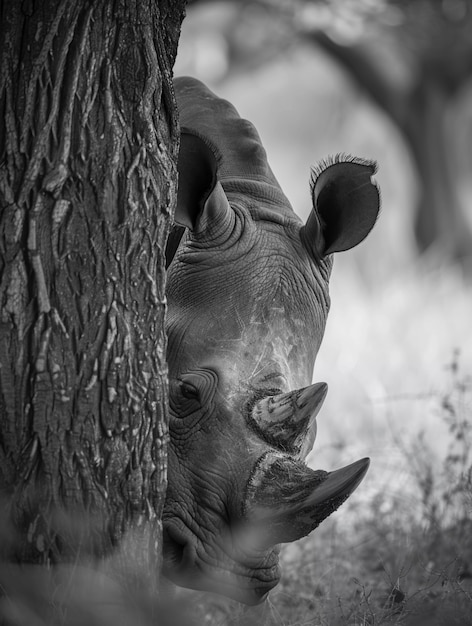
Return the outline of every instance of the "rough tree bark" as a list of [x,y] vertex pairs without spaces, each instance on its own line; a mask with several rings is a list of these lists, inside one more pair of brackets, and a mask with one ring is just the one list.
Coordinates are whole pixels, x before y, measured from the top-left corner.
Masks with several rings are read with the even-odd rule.
[[0,441],[1,557],[34,564],[56,563],[85,554],[105,555],[133,531],[133,558],[144,560],[157,572],[161,515],[165,493],[167,401],[164,320],[164,251],[169,218],[176,196],[176,163],[178,131],[171,76],[185,0],[45,0],[41,2],[2,0],[0,9]]

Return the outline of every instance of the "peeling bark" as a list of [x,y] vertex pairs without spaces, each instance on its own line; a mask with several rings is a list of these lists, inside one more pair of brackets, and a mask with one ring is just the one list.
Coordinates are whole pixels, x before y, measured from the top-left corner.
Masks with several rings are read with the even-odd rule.
[[106,555],[131,529],[141,537],[141,557],[156,565],[165,487],[167,427],[167,393],[164,326],[165,296],[164,252],[169,216],[176,198],[176,161],[178,134],[171,74],[185,1],[49,0],[40,3],[3,0],[1,5],[0,55],[0,494],[3,518],[16,530],[0,547],[4,557],[35,563],[55,563],[81,554]]

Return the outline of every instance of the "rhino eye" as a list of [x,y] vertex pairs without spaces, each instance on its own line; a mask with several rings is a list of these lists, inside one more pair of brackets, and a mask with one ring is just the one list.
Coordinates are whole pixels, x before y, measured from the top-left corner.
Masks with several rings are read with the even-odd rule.
[[202,369],[201,370],[183,373],[177,378],[170,379],[170,406],[177,417],[184,417],[193,413],[205,407],[210,410],[215,392],[216,392],[218,379],[216,373],[210,370]]
[[180,386],[181,393],[184,398],[192,400],[199,400],[199,391],[196,386],[190,383],[181,381]]

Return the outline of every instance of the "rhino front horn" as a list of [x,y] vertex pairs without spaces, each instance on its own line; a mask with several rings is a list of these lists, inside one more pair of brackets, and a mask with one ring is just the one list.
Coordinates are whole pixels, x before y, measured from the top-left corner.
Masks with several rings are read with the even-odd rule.
[[340,469],[330,472],[319,470],[313,471],[301,462],[283,454],[268,452],[258,462],[249,483],[246,499],[245,517],[252,529],[252,534],[257,533],[265,545],[290,542],[307,535],[340,506],[352,493],[364,478],[370,463],[369,459],[365,458]]
[[328,387],[326,383],[321,382],[293,391],[263,398],[256,403],[252,409],[250,419],[265,440],[283,450],[304,459],[310,451],[316,438],[316,417],[326,396]]

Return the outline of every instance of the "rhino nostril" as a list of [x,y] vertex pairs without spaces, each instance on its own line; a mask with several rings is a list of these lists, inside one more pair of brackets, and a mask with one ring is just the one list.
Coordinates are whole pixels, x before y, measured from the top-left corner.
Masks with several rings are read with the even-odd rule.
[[180,531],[169,525],[165,525],[163,532],[163,550],[164,570],[178,570],[186,567],[192,559],[193,549],[187,537]]
[[181,562],[183,554],[184,546],[173,540],[168,537],[164,537],[163,548],[163,554],[164,560],[167,564],[171,565],[177,565]]

